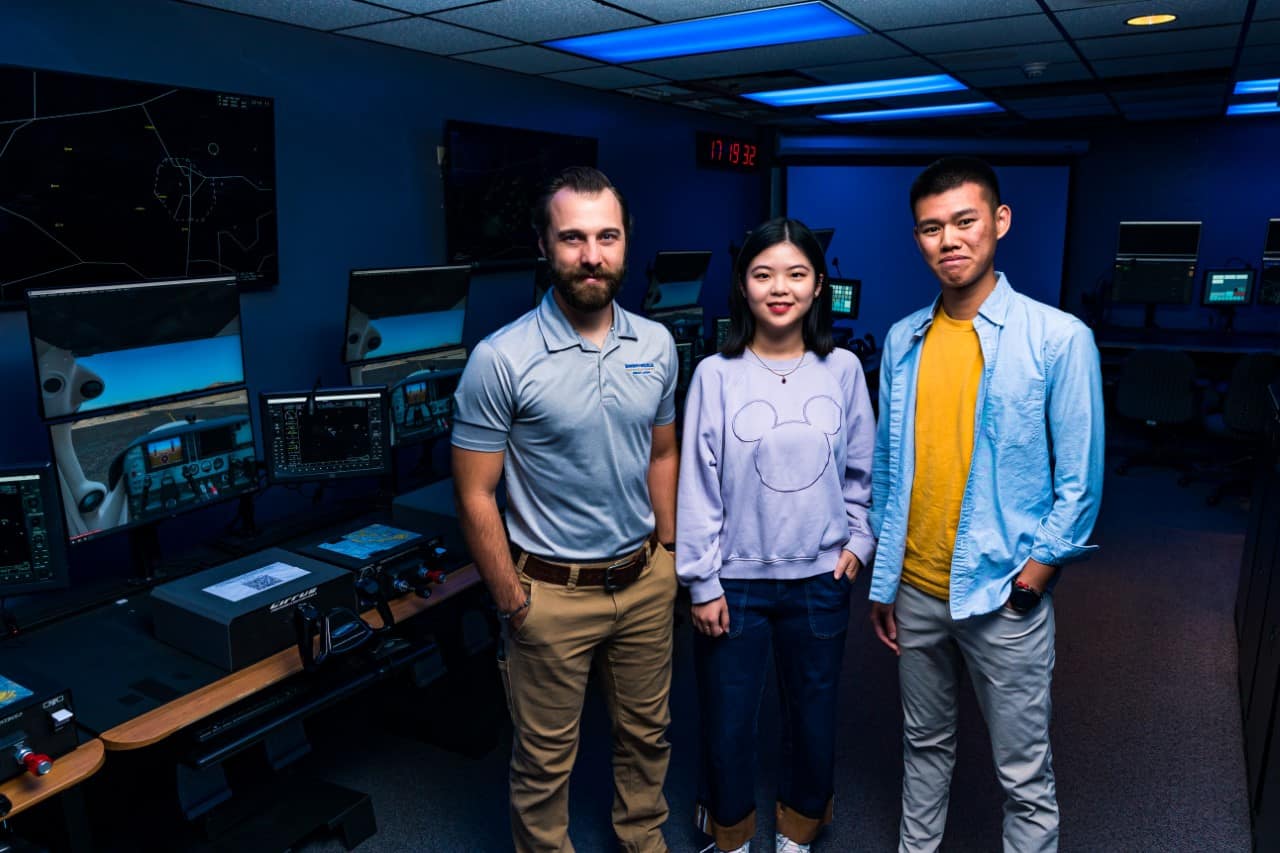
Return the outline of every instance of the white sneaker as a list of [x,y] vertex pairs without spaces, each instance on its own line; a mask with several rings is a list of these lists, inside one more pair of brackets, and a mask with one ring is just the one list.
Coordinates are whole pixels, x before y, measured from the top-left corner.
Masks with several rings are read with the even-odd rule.
[[738,848],[731,851],[726,851],[716,846],[714,842],[703,849],[700,853],[750,853],[750,840]]
[[810,853],[811,849],[810,844],[806,843],[798,843],[780,833],[775,833],[775,839],[776,853]]

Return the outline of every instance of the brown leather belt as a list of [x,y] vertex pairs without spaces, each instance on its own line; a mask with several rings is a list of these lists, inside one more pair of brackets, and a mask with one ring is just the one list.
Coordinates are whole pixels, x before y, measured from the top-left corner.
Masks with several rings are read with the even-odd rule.
[[646,543],[633,553],[614,560],[590,561],[571,563],[554,562],[523,551],[517,547],[513,547],[513,558],[518,566],[522,555],[524,560],[522,571],[531,578],[557,585],[568,585],[576,565],[577,573],[575,586],[602,586],[607,593],[621,590],[636,580],[644,568],[653,549],[659,547],[655,534],[651,535]]

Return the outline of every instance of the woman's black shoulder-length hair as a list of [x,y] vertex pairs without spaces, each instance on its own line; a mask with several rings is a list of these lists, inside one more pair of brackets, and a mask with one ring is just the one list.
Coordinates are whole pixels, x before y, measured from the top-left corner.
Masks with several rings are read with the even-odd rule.
[[823,250],[818,240],[804,223],[794,219],[776,218],[761,224],[748,235],[736,260],[729,297],[730,330],[719,352],[726,357],[740,357],[754,336],[755,320],[746,299],[744,290],[751,263],[763,252],[775,245],[786,242],[796,246],[806,257],[822,286],[803,322],[802,329],[805,348],[824,358],[835,348],[832,333],[831,297],[827,282],[827,269]]

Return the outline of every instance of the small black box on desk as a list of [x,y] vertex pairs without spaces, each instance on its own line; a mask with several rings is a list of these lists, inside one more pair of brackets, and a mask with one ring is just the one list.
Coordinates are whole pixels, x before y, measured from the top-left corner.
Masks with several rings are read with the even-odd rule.
[[357,610],[354,575],[343,569],[284,549],[270,548],[154,588],[151,593],[156,638],[229,671],[240,669],[296,644],[294,609],[304,601],[324,613],[337,606]]

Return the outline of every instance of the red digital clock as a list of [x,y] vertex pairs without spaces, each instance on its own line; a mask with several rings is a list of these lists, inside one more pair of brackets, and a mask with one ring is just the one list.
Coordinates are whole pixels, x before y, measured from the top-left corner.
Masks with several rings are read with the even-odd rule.
[[697,132],[697,145],[696,162],[699,166],[745,172],[756,172],[764,167],[764,156],[757,141],[709,132]]

